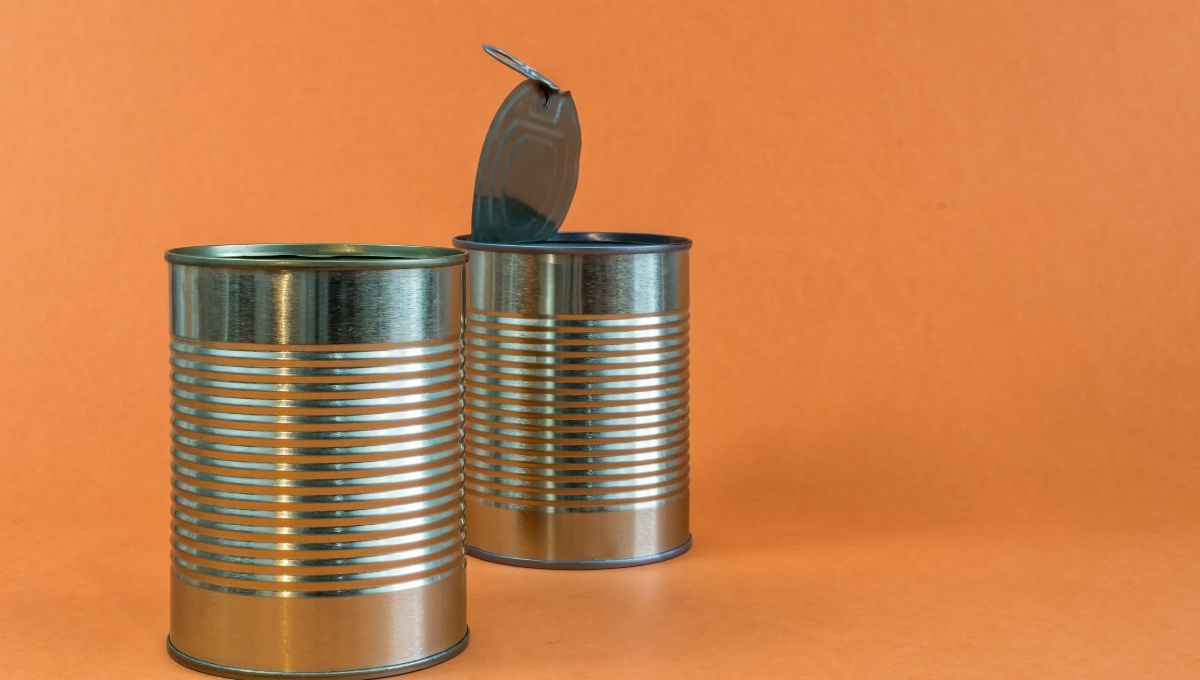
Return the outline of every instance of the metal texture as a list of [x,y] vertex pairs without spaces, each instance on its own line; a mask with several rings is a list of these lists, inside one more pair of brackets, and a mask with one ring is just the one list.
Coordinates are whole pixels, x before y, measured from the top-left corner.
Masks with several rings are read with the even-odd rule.
[[488,561],[511,566],[540,569],[573,570],[590,570],[623,568],[650,564],[667,560],[687,552],[691,547],[691,537],[685,543],[670,550],[655,554],[637,558],[581,561],[557,560],[542,560],[511,557],[490,552],[476,548],[468,547],[466,554]]
[[510,564],[555,568],[607,568],[655,561],[678,555],[689,546],[688,505],[688,239],[634,234],[562,233],[553,246],[544,243],[513,245],[481,244],[463,235],[454,244],[471,252],[468,270],[466,329],[466,440],[467,542],[469,554]]
[[[476,241],[513,243],[543,240],[555,233],[565,218],[576,190],[581,150],[581,134],[577,110],[570,94],[563,92],[535,71],[528,73],[501,58],[508,65],[536,79],[523,81],[512,90],[496,114],[486,135],[477,170],[472,213],[472,236]],[[526,69],[525,65],[506,53],[496,50]]]
[[180,663],[215,674],[236,677],[376,677],[418,669],[456,654],[466,640],[463,533],[461,301],[464,253],[448,248],[297,244],[195,247],[170,251],[172,404],[172,588],[169,648]]
[[691,241],[685,238],[665,235],[611,232],[566,232],[553,234],[543,241],[528,243],[493,243],[471,242],[471,249],[475,251],[527,253],[535,252],[561,254],[638,254],[682,251],[690,249]]
[[502,49],[491,45],[483,44],[483,50],[498,61],[528,79],[534,80],[540,83],[553,93],[561,92],[559,87],[539,72],[521,60]]
[[190,669],[219,676],[244,680],[250,680],[306,678],[324,678],[332,680],[369,680],[409,673],[439,664],[461,653],[467,645],[470,637],[468,632],[458,643],[442,652],[422,659],[402,664],[351,671],[313,674],[301,673],[284,673],[266,672],[226,666],[205,662],[177,650],[168,638],[167,645],[168,653],[176,662]]

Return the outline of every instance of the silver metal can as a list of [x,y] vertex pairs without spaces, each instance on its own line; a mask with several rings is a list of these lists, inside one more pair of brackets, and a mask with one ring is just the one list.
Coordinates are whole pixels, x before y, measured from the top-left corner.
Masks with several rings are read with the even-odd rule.
[[464,253],[450,248],[320,244],[194,246],[169,251],[171,289],[172,445],[171,628],[167,648],[175,660],[193,669],[229,677],[377,678],[423,668],[455,656],[466,644],[463,522],[461,309]]
[[462,235],[454,244],[469,251],[466,324],[466,457],[467,553],[483,559],[521,566],[570,569],[612,568],[651,563],[679,555],[690,547],[688,512],[689,459],[688,440],[688,261],[690,240],[655,234],[559,233],[544,242],[513,244],[482,243]]

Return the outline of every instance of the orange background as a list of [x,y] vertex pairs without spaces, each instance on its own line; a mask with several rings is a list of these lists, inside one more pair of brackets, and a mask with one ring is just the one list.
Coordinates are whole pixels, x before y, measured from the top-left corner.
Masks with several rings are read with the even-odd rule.
[[551,573],[469,562],[471,648],[420,678],[806,677],[823,678],[1179,678],[1200,676],[1200,75],[1200,6],[1193,2],[1087,2],[521,3],[144,2],[63,4],[0,2],[0,338],[3,408],[0,657],[5,677],[199,677],[167,660],[168,510],[167,278],[161,251],[182,244],[307,240],[444,244],[469,228],[471,186],[484,130],[516,77],[478,50],[484,40],[511,50],[574,92],[585,136],[580,185],[566,228],[658,231],[693,236],[694,551],[670,563],[619,572]]

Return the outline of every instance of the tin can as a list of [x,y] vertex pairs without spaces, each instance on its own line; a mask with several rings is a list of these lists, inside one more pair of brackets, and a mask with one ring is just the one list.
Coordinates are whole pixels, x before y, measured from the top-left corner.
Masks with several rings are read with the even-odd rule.
[[466,644],[463,530],[461,309],[464,253],[450,248],[321,244],[196,246],[169,251],[171,300],[172,449],[171,622],[167,648],[174,659],[189,668],[227,677],[377,678],[423,668],[455,656]]
[[584,232],[556,234],[546,241],[515,244],[482,243],[463,235],[453,242],[469,252],[466,325],[466,465],[467,553],[480,558],[519,566],[568,569],[593,569],[631,566],[669,559],[689,549],[688,292],[689,239],[660,235]]

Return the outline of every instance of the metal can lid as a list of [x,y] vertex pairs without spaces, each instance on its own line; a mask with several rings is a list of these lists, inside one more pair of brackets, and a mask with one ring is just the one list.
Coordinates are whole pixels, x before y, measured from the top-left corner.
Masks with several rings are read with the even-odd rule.
[[570,93],[562,91],[549,79],[503,50],[485,44],[485,51],[526,77],[504,100],[492,121],[484,141],[476,176],[472,216],[472,236],[477,242],[518,243],[545,240],[557,231],[568,212],[578,181],[581,135],[577,110]]
[[170,249],[165,254],[166,261],[174,264],[205,266],[255,268],[354,269],[373,269],[428,268],[461,264],[466,261],[466,253],[458,249],[443,247],[377,244],[321,243],[283,243],[279,244],[237,244],[193,246]]

